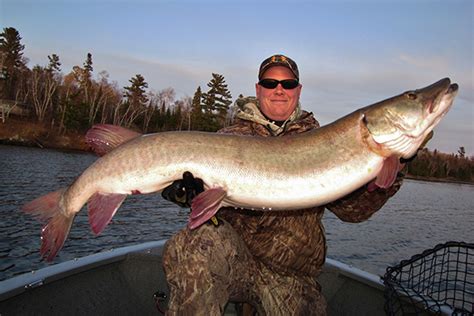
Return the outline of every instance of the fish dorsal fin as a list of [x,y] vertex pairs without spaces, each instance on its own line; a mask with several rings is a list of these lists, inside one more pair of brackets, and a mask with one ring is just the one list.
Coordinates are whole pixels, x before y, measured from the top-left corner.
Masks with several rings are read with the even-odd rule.
[[106,154],[115,148],[124,143],[143,134],[124,128],[120,126],[108,124],[98,124],[91,127],[86,134],[86,140],[87,144],[91,146],[93,150],[97,155],[102,156]]
[[200,226],[206,222],[214,216],[217,212],[221,206],[221,203],[227,194],[225,190],[219,187],[209,189],[201,193],[193,199],[191,209],[192,210],[188,224],[189,229],[194,229]]
[[97,235],[101,233],[104,228],[108,225],[117,210],[125,199],[127,195],[125,194],[104,194],[96,193],[89,199],[88,203],[89,221],[92,231]]
[[377,176],[374,183],[376,187],[383,188],[385,189],[391,187],[394,182],[395,182],[397,175],[399,171],[404,166],[400,162],[398,156],[392,155],[384,160],[383,165],[381,170]]

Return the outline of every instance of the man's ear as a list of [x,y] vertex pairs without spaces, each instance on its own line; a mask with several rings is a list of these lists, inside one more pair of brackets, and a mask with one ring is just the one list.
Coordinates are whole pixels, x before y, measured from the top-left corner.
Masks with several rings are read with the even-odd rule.
[[299,99],[301,94],[302,86],[300,83],[299,85],[296,89],[300,90],[298,92],[298,101]]
[[256,98],[259,99],[260,89],[261,88],[258,83],[255,84],[256,94]]

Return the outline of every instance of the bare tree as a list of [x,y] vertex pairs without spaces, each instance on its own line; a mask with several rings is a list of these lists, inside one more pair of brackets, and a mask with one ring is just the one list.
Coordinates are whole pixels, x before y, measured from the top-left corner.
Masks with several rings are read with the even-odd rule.
[[149,102],[144,113],[143,118],[143,122],[142,131],[147,134],[150,122],[153,115],[156,111],[158,107],[158,95],[154,92],[150,91],[149,93],[148,91],[148,96]]
[[114,112],[116,105],[122,103],[122,93],[118,87],[118,83],[114,81],[112,82],[108,82],[103,88],[104,92],[103,93],[104,96],[101,103],[102,103],[101,116],[100,122],[102,123],[112,122],[113,120]]
[[188,96],[184,96],[186,97],[183,97],[179,100],[175,102],[175,107],[180,110],[176,112],[179,112],[178,121],[179,119],[177,128],[178,130],[182,130],[185,123],[187,124],[186,130],[190,130],[191,118],[192,98]]
[[59,133],[65,133],[67,129],[65,125],[65,120],[68,109],[72,104],[73,98],[79,94],[79,87],[74,71],[64,76],[62,85],[60,87],[58,102],[57,112],[59,119]]
[[169,87],[159,91],[158,96],[158,104],[164,108],[166,109],[167,108],[171,106],[175,99],[175,94],[176,96],[174,89],[170,87]]
[[58,55],[54,54],[48,57],[49,61],[49,65],[45,68],[38,65],[34,67],[32,73],[30,90],[35,112],[37,117],[40,122],[43,122],[48,111],[52,111],[54,95],[61,81],[60,68],[59,69],[60,64]]
[[109,75],[107,71],[101,71],[98,76],[98,82],[90,81],[90,87],[88,87],[88,94],[90,95],[88,104],[89,108],[89,115],[88,119],[90,126],[94,123],[98,114],[100,110],[104,111],[109,98],[113,96],[113,90],[109,88],[109,83],[108,81]]

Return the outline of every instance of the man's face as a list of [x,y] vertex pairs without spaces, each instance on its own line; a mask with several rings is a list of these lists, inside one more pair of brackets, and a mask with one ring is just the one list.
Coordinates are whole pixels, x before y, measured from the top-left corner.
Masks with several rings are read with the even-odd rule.
[[[259,102],[262,113],[268,118],[277,121],[285,121],[294,111],[298,103],[302,86],[299,84],[295,89],[284,89],[279,83],[275,89],[268,89],[261,86],[257,83],[256,86],[256,96]],[[280,81],[287,79],[295,79],[295,77],[291,71],[287,68],[282,66],[275,66],[270,68],[263,74],[262,79],[275,79]]]

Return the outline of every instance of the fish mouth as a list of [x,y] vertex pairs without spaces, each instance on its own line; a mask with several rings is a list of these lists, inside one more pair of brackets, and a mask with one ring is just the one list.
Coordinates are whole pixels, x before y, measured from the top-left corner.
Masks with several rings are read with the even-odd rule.
[[443,97],[443,101],[447,100],[446,101],[450,104],[448,107],[448,111],[451,106],[454,98],[457,94],[459,89],[459,87],[457,83],[452,83],[454,84],[450,84],[449,87],[445,93]]
[[451,107],[453,99],[457,95],[459,88],[458,84],[456,83],[452,83],[454,84],[450,84],[447,90],[444,94],[443,97],[443,101],[450,103],[449,104],[448,109]]
[[457,83],[454,83],[450,85],[448,90],[447,93],[448,94],[457,93],[459,87]]
[[448,78],[444,78],[433,84],[417,91],[415,93],[419,94],[426,102],[426,107],[428,114],[432,116],[436,116],[441,115],[447,112],[452,104],[452,102],[458,91],[459,86],[455,83],[451,83],[451,80]]

